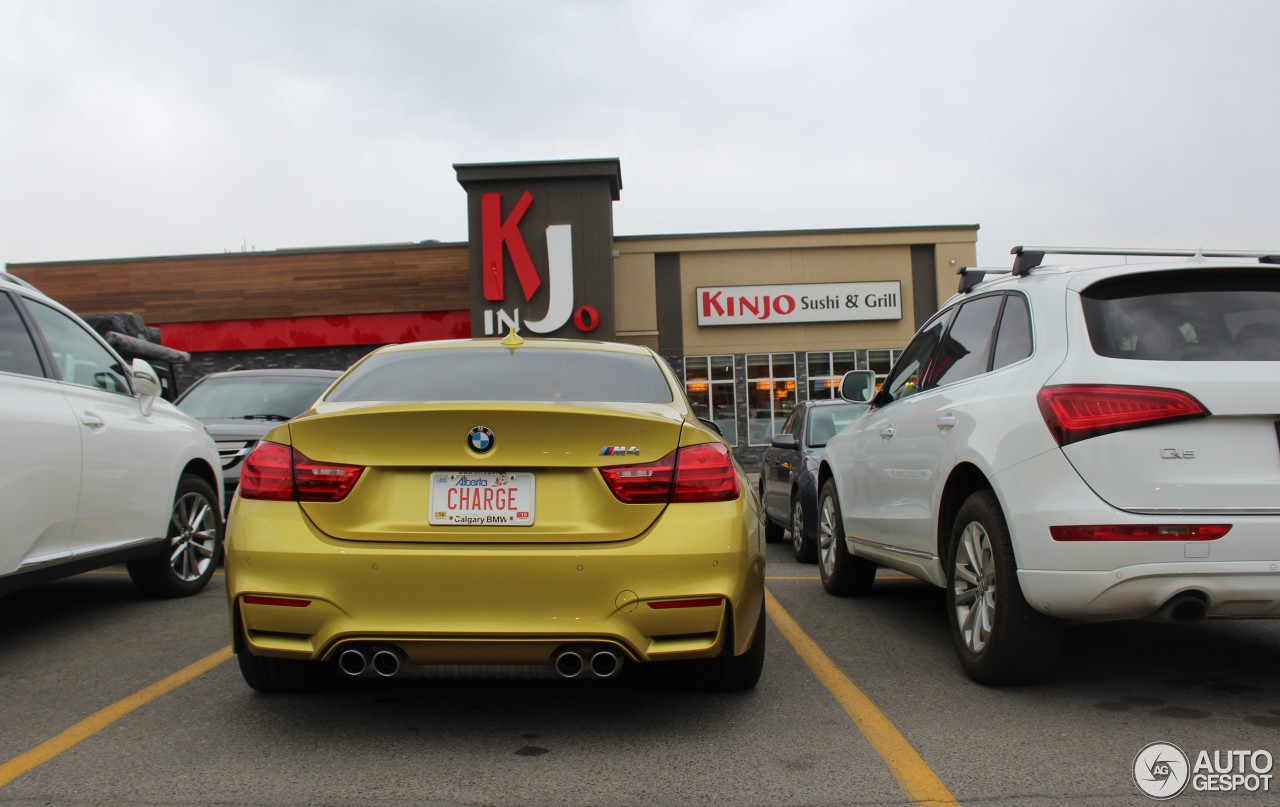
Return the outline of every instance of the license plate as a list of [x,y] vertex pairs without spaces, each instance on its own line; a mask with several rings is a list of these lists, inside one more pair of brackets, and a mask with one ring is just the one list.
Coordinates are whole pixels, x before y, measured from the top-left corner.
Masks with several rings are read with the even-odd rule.
[[495,472],[433,472],[431,478],[429,505],[429,524],[434,525],[457,526],[530,526],[534,524],[534,496],[535,478],[532,472],[499,473]]

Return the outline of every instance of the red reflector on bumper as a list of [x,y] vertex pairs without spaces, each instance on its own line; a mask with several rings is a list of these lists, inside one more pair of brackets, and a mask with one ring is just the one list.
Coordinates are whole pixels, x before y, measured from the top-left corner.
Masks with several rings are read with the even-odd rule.
[[288,607],[306,607],[310,604],[309,600],[302,599],[252,595],[245,595],[241,600],[246,604]]
[[1229,524],[1203,524],[1197,525],[1173,524],[1169,525],[1084,525],[1050,526],[1050,534],[1055,541],[1206,541],[1220,539],[1232,528]]
[[658,609],[688,608],[697,607],[715,607],[721,605],[723,601],[721,598],[703,598],[699,599],[675,600],[648,602],[649,608]]

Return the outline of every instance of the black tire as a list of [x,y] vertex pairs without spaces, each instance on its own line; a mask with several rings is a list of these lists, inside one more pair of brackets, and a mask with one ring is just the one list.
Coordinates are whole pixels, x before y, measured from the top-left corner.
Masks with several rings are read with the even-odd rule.
[[693,689],[704,691],[748,691],[756,686],[761,676],[765,657],[766,638],[765,609],[762,603],[752,642],[745,653],[739,656],[732,656],[732,647],[726,648],[726,653],[714,658],[683,662],[683,678],[686,685]]
[[959,662],[972,680],[987,685],[1008,685],[1032,682],[1048,675],[1056,665],[1064,639],[1065,623],[1037,612],[1027,603],[1021,591],[1008,526],[993,491],[985,490],[969,495],[957,514],[949,540],[946,599],[948,619]]
[[770,518],[764,504],[765,484],[763,480],[760,481],[760,495],[761,509],[764,527],[765,539],[767,543],[774,543],[783,542],[785,535],[785,528],[774,523]]
[[193,595],[203,590],[215,573],[222,547],[223,523],[217,497],[210,485],[197,475],[184,474],[179,481],[167,529],[165,550],[153,557],[130,562],[127,566],[131,579],[140,590],[151,596],[173,598]]
[[786,531],[785,528],[776,524],[770,519],[768,515],[764,515],[764,529],[766,542],[771,543],[779,543],[784,540]]
[[873,561],[851,554],[847,548],[840,507],[834,481],[829,479],[822,487],[819,497],[817,533],[815,542],[818,567],[823,587],[829,594],[845,596],[860,596],[869,593],[875,581],[877,566]]
[[793,552],[796,561],[800,563],[813,563],[816,558],[816,549],[813,536],[808,534],[806,530],[802,502],[797,494],[793,494],[791,502],[791,524],[790,529]]
[[295,694],[321,691],[327,687],[333,678],[333,668],[324,662],[274,658],[253,655],[247,648],[241,647],[237,653],[237,659],[243,679],[253,689],[266,694]]

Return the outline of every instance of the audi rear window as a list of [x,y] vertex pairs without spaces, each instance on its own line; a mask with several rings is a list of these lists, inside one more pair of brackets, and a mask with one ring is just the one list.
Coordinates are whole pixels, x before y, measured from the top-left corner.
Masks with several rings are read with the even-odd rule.
[[541,402],[559,400],[581,402],[672,403],[673,393],[657,363],[649,356],[584,350],[522,348],[513,350],[483,349],[436,349],[373,355],[356,367],[325,399],[331,402],[382,401],[416,401]]
[[1093,349],[1101,356],[1125,359],[1167,361],[1280,361],[1280,272],[1272,269],[1206,269],[1202,271],[1178,271],[1136,274],[1100,281],[1082,292],[1084,313]]

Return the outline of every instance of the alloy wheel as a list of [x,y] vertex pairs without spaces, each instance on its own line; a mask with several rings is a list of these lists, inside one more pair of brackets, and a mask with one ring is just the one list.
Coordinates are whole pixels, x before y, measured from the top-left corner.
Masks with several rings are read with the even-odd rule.
[[834,574],[835,566],[836,537],[835,532],[836,526],[835,501],[829,496],[824,496],[821,501],[819,513],[817,543],[819,565],[823,574],[829,577]]
[[803,506],[798,498],[793,501],[791,519],[791,533],[794,550],[797,556],[801,554],[804,545],[803,526]]
[[171,516],[170,534],[171,552],[169,557],[170,567],[177,578],[187,582],[198,580],[205,575],[213,561],[217,546],[218,520],[214,505],[200,493],[188,492],[176,499]]
[[982,524],[973,520],[964,529],[959,540],[954,561],[954,587],[955,618],[967,649],[974,654],[980,653],[987,645],[994,624],[996,600],[996,572],[990,537]]

